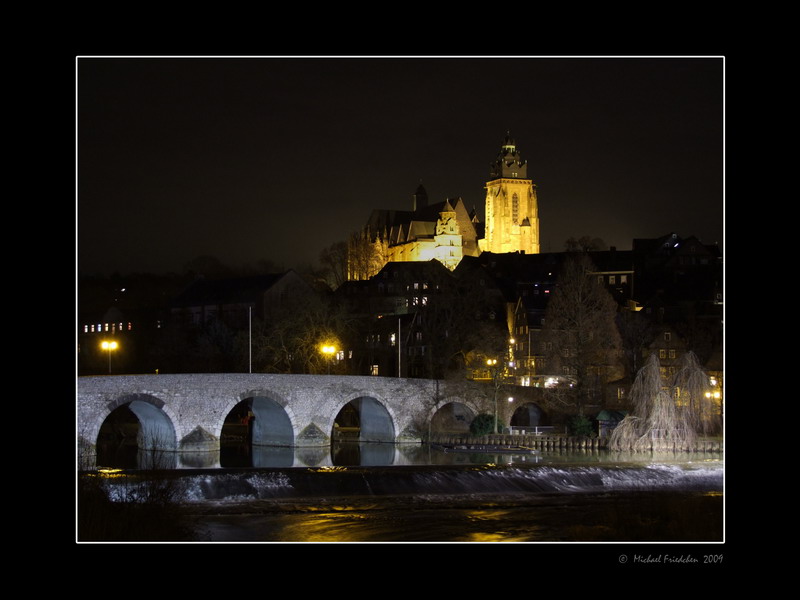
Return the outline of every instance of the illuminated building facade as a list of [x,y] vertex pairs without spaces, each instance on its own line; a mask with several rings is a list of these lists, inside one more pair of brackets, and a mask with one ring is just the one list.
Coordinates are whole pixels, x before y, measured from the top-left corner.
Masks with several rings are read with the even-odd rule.
[[447,199],[440,203],[428,205],[425,188],[421,184],[413,198],[413,211],[374,210],[363,231],[352,237],[349,244],[348,280],[366,280],[378,273],[389,262],[425,262],[436,259],[452,271],[464,256],[478,256],[480,252],[478,246],[477,219],[468,212],[461,198]]
[[540,250],[539,231],[538,204],[535,186],[527,174],[527,161],[522,159],[513,139],[507,136],[499,154],[492,165],[491,180],[486,183],[485,218],[485,237],[480,242],[480,250],[497,254],[511,253],[538,254]]
[[470,214],[461,198],[447,199],[439,204],[429,205],[426,190],[420,185],[412,199],[412,211],[374,210],[364,229],[349,240],[348,257],[348,280],[364,280],[376,275],[388,262],[421,262],[436,259],[451,270],[455,269],[465,256],[479,256],[482,252],[539,254],[539,229],[538,208],[535,185],[527,177],[527,162],[521,158],[513,139],[507,136],[490,172],[491,179],[486,185],[486,228],[478,220],[474,210]]

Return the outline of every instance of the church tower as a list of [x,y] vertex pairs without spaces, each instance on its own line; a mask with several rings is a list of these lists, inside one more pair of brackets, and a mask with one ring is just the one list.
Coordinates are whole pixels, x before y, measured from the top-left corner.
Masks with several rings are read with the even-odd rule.
[[484,239],[480,240],[480,251],[496,253],[505,253],[520,252],[528,254],[536,254],[540,253],[538,206],[536,187],[527,176],[527,161],[522,159],[514,141],[508,134],[492,166],[490,174],[491,179],[486,183],[485,226]]

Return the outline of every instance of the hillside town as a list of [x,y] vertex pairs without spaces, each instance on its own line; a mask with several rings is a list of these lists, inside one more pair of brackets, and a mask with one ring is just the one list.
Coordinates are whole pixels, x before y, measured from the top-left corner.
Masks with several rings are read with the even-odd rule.
[[[630,251],[607,247],[597,238],[566,239],[563,252],[540,253],[537,187],[527,174],[527,165],[509,134],[494,161],[486,187],[485,223],[458,198],[431,204],[422,185],[417,188],[408,211],[375,209],[362,229],[322,252],[320,268],[237,273],[206,260],[181,275],[78,276],[77,374],[259,372],[361,375],[498,382],[514,388],[546,390],[561,397],[576,396],[566,406],[625,412],[631,383],[650,355],[657,356],[665,381],[690,352],[708,373],[721,412],[723,375],[723,258],[719,246],[671,231],[656,239],[632,239]],[[101,343],[113,337],[114,347]]]

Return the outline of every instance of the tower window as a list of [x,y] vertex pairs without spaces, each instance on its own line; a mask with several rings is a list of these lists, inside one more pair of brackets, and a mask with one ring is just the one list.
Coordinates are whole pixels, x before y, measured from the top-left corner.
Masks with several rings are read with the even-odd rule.
[[515,193],[512,198],[512,224],[518,224],[519,220],[519,196]]

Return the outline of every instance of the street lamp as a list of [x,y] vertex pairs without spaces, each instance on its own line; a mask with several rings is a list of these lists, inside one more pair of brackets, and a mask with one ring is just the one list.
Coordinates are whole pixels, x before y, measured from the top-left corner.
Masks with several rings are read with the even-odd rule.
[[116,341],[103,341],[101,344],[101,348],[107,352],[108,356],[108,371],[111,375],[111,352],[117,349],[118,345]]
[[494,388],[494,433],[498,433],[498,409],[497,400],[498,393],[497,376],[498,372],[496,367],[497,361],[496,359],[487,359],[487,366],[489,367],[490,373],[492,376]]
[[328,374],[330,374],[330,370],[331,360],[333,356],[336,352],[335,346],[331,345],[323,345],[321,350],[324,355],[326,355],[328,364]]

